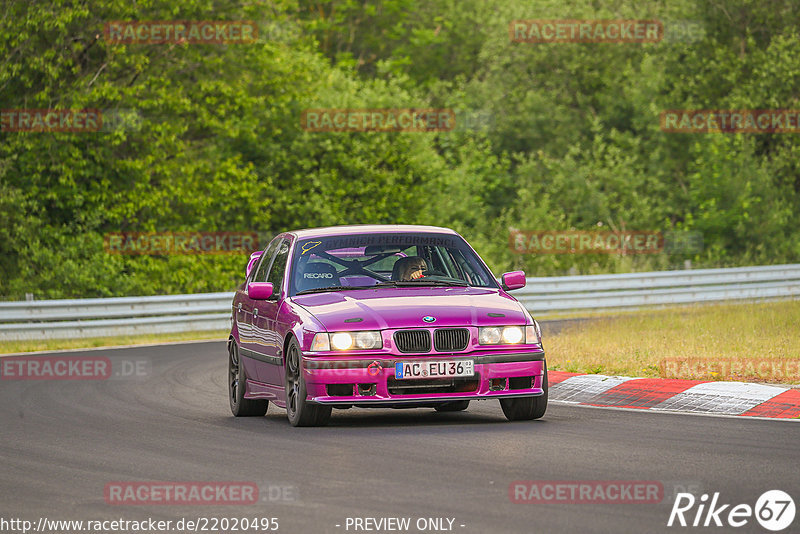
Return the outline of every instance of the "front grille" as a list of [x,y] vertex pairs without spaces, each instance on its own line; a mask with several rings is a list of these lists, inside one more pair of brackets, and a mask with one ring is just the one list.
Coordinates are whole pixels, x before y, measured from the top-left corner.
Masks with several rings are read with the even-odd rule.
[[405,330],[394,332],[394,342],[400,352],[407,353],[426,353],[431,351],[431,340],[429,331],[417,329],[419,330]]
[[467,346],[470,335],[468,330],[464,328],[451,328],[449,329],[437,329],[434,334],[434,346],[437,352],[463,351]]
[[410,395],[436,393],[467,393],[477,391],[480,381],[480,376],[477,374],[473,377],[446,379],[431,379],[397,380],[393,377],[389,377],[387,381],[387,388],[390,395]]

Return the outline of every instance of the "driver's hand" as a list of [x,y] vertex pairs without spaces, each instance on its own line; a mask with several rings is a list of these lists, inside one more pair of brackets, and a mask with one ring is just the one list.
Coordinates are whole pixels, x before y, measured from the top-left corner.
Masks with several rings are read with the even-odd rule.
[[424,277],[422,269],[418,269],[418,270],[412,272],[410,276],[411,276],[412,279],[418,279]]

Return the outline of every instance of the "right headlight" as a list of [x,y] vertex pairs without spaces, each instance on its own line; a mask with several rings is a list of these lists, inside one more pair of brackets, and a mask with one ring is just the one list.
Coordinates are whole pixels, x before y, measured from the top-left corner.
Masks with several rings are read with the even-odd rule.
[[536,344],[540,343],[540,337],[534,325],[516,326],[479,327],[479,345],[522,344]]
[[358,331],[351,332],[317,333],[312,342],[311,351],[338,351],[378,349],[382,348],[382,339],[380,331]]

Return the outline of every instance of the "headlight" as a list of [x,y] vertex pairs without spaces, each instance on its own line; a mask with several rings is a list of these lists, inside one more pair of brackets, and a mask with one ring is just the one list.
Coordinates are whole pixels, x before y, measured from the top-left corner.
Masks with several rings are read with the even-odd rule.
[[354,332],[355,348],[360,349],[377,349],[382,348],[382,338],[379,331],[362,331],[362,332]]
[[485,327],[479,329],[479,344],[484,345],[489,345],[500,344],[502,337],[501,328],[497,327]]
[[330,351],[330,344],[329,337],[327,333],[317,333],[314,337],[312,342],[311,351]]
[[331,347],[335,350],[345,350],[350,349],[353,345],[354,341],[352,335],[348,333],[344,332],[335,333],[330,336]]
[[332,350],[337,351],[378,349],[382,348],[382,339],[380,331],[361,331],[359,332],[350,332],[320,333],[316,334],[312,342],[311,351],[327,351]]
[[540,342],[535,328],[532,324],[527,326],[515,326],[483,327],[479,328],[479,345],[485,345],[516,344],[536,344]]
[[507,327],[503,329],[502,334],[503,342],[511,344],[517,344],[523,341],[525,335],[523,329],[519,327]]

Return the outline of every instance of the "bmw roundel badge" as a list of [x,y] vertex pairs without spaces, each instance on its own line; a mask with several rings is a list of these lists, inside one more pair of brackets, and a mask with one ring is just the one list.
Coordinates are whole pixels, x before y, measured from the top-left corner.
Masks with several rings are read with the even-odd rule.
[[427,323],[432,323],[436,321],[435,317],[430,316],[426,316],[422,318],[423,321]]

